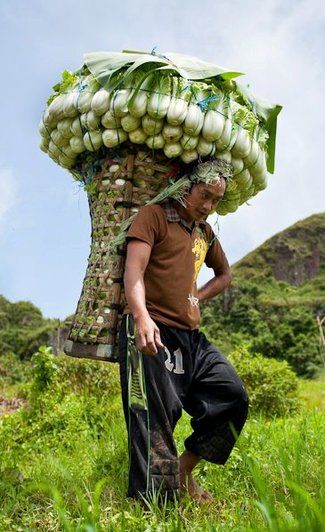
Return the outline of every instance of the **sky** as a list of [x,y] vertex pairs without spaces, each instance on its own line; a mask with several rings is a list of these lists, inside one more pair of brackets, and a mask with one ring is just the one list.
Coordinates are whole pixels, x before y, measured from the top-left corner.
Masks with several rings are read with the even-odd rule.
[[[218,235],[230,263],[234,263],[273,235],[299,220],[315,213],[324,211],[325,195],[325,176],[318,164],[324,152],[325,94],[325,4],[321,1],[256,0],[232,1],[207,0],[182,2],[147,0],[117,2],[109,0],[92,0],[89,4],[70,0],[42,1],[0,0],[0,48],[2,52],[2,80],[0,85],[2,126],[0,130],[0,293],[13,302],[27,299],[40,308],[44,316],[63,319],[75,311],[86,269],[90,246],[90,218],[86,194],[68,172],[57,165],[39,149],[38,125],[48,97],[64,69],[75,70],[83,64],[83,53],[93,51],[118,51],[129,49],[151,51],[155,46],[158,53],[171,52],[185,53],[230,69],[244,72],[241,83],[248,84],[254,94],[283,105],[278,124],[275,173],[269,176],[269,186],[236,212],[223,217],[212,216],[208,220]],[[199,278],[199,285],[213,276],[213,271],[203,266]]]

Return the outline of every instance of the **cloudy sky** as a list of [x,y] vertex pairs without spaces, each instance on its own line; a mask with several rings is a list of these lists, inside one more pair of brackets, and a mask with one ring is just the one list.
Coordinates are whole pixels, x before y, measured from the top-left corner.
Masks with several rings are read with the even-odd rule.
[[[84,52],[103,50],[118,51],[125,49],[152,50],[156,45],[158,52],[172,51],[190,54],[225,67],[245,72],[241,82],[249,84],[252,92],[284,106],[278,121],[276,172],[270,176],[268,188],[235,213],[220,218],[215,229],[232,264],[275,233],[302,218],[324,210],[325,178],[321,163],[324,152],[324,112],[325,74],[324,61],[325,9],[322,1],[255,0],[233,1],[208,0],[180,2],[149,0],[115,2],[108,0],[92,0],[89,4],[70,0],[42,1],[0,0],[0,45],[2,53],[0,156],[0,293],[12,301],[29,300],[39,307],[45,316],[63,318],[75,310],[86,268],[90,239],[90,221],[86,196],[68,172],[56,165],[39,149],[38,123],[53,84],[59,80],[64,69],[74,70],[81,65]],[[204,268],[200,275],[201,281],[207,280],[212,272]]]

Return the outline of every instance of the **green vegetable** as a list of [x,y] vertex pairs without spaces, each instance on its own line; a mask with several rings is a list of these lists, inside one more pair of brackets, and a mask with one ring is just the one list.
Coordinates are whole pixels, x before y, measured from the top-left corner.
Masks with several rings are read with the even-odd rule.
[[91,151],[95,151],[99,149],[102,145],[103,144],[102,135],[100,131],[89,131],[88,133],[87,131],[83,137],[83,141],[85,146],[87,150]]
[[217,111],[213,110],[208,110],[205,115],[203,127],[202,131],[202,135],[204,139],[210,142],[213,142],[220,139],[225,126],[225,120],[223,116]]
[[180,140],[182,138],[183,134],[183,129],[179,126],[175,126],[167,124],[163,127],[162,134],[162,135],[166,142],[176,142]]
[[142,119],[142,128],[146,134],[151,136],[160,133],[162,129],[163,125],[163,120],[161,119],[154,119],[147,115],[145,115]]
[[166,115],[170,104],[171,98],[170,94],[171,84],[170,77],[163,76],[162,78],[157,77],[157,82],[153,89],[148,101],[147,111],[149,115],[153,118],[164,118]]
[[197,136],[200,134],[203,124],[205,120],[205,115],[197,104],[189,104],[183,127],[186,134],[193,136]]
[[198,158],[198,154],[197,150],[193,149],[194,150],[184,150],[181,155],[181,158],[184,163],[188,164],[194,161]]
[[122,127],[125,132],[129,132],[133,131],[137,129],[141,126],[141,119],[132,115],[129,112],[128,114],[124,116],[121,120],[121,125]]
[[68,91],[68,90],[76,85],[78,81],[78,76],[70,71],[66,70],[64,70],[62,74],[62,80],[58,83],[53,86],[53,91],[54,89],[55,94],[51,95],[47,101],[47,105],[51,105],[49,104],[60,94],[62,94]]
[[165,143],[163,150],[165,154],[168,158],[173,158],[177,157],[181,155],[183,151],[183,149],[180,143],[175,142],[173,143]]
[[159,135],[150,136],[146,139],[146,143],[149,148],[154,150],[161,149],[164,147],[165,141],[162,135],[161,134],[157,134]]
[[95,93],[91,101],[91,108],[94,112],[96,115],[100,116],[104,114],[109,108],[110,104],[110,94],[103,88],[100,89],[100,90]]
[[117,128],[119,129],[105,129],[102,135],[103,142],[106,147],[110,148],[114,147],[127,140],[128,136],[122,128]]
[[[48,101],[39,129],[42,139],[39,147],[54,160],[69,170],[76,179],[80,179],[82,165],[96,163],[96,157],[105,157],[105,148],[116,148],[127,140],[137,145],[146,144],[151,150],[162,150],[167,158],[180,158],[187,164],[202,157],[216,156],[233,165],[235,179],[239,176],[238,191],[240,201],[266,187],[267,171],[274,172],[274,158],[277,117],[282,107],[256,98],[234,79],[241,74],[180,54],[151,54],[135,52],[110,53],[101,52],[85,55],[86,65],[75,73],[64,71],[60,82],[53,87],[54,92]],[[230,208],[234,208],[236,203],[233,199]]]
[[145,132],[144,132],[142,128],[139,128],[129,133],[129,140],[133,143],[138,144],[142,144],[146,142],[147,136]]

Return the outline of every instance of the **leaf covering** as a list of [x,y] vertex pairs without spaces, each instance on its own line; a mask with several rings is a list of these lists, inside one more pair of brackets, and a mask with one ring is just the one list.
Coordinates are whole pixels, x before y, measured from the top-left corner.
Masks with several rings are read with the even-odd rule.
[[[224,102],[225,106],[230,105],[230,98],[245,106],[252,112],[238,117],[245,122],[245,126],[252,135],[257,123],[256,116],[268,132],[267,151],[267,168],[269,172],[274,173],[277,117],[283,107],[278,104],[273,104],[261,98],[257,98],[245,87],[234,79],[244,74],[239,72],[206,62],[192,56],[171,52],[158,55],[154,50],[150,53],[139,51],[126,50],[122,52],[92,52],[84,54],[84,61],[86,66],[100,84],[108,90],[112,90],[132,83],[137,74],[138,79],[142,73],[142,83],[147,80],[145,90],[151,91],[156,87],[162,88],[160,78],[164,77],[163,86],[168,88],[167,73],[184,79],[176,85],[181,89],[177,89],[177,94],[188,101],[200,99],[199,104],[202,110],[217,108],[219,100],[218,91],[221,87],[224,93],[228,93],[229,99]],[[131,98],[135,96],[142,84],[138,82],[133,87],[134,91]],[[175,82],[171,86],[175,88]]]

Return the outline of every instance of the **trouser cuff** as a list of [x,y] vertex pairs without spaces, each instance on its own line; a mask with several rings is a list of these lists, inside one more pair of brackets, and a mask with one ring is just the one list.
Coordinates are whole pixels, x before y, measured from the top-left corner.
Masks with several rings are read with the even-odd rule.
[[196,438],[192,435],[186,439],[184,443],[187,450],[195,454],[201,458],[215,464],[224,465],[228,459],[231,452],[233,448],[233,444],[224,439],[223,437],[217,434],[209,434],[204,437],[200,436],[201,437]]

